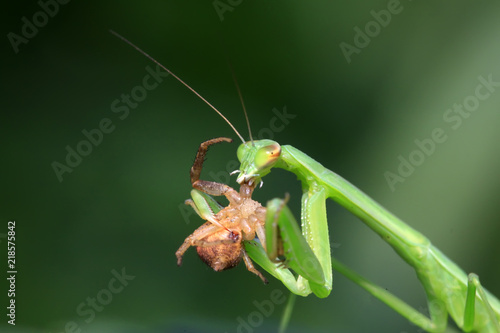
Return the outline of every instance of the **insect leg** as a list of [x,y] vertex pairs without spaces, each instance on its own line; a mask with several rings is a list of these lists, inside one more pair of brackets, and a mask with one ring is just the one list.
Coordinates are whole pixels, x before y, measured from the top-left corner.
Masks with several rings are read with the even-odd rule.
[[222,209],[222,206],[214,199],[208,195],[198,190],[195,189],[191,191],[191,195],[192,199],[185,200],[185,204],[190,205],[201,218],[210,222],[218,226],[227,230],[224,226],[220,224],[215,217],[215,214]]
[[431,315],[431,319],[415,309],[399,298],[382,287],[377,285],[363,277],[343,264],[333,257],[332,260],[332,265],[334,269],[355,283],[386,304],[411,322],[429,332],[442,332],[445,330],[447,323],[447,312],[445,306],[440,300],[435,297],[431,297],[428,293],[428,303],[435,305],[428,308]]
[[468,274],[467,295],[464,313],[464,320],[463,327],[464,331],[470,331],[474,329],[474,323],[476,316],[476,301],[477,299],[476,294],[476,290],[482,300],[482,303],[486,309],[487,314],[491,323],[492,329],[499,333],[500,333],[500,319],[496,316],[494,311],[490,303],[489,303],[487,295],[479,281],[479,277],[473,273]]
[[[207,222],[201,226],[185,239],[183,243],[180,247],[176,252],[177,261],[177,265],[180,266],[182,262],[182,257],[189,247],[194,246],[201,246],[197,240],[201,239],[220,230],[220,227],[211,223],[212,222]],[[232,241],[227,242],[231,243]]]
[[194,188],[211,195],[220,196],[231,190],[234,191],[232,188],[227,185],[210,181],[200,180],[201,170],[202,172],[203,163],[209,147],[214,144],[222,142],[232,142],[232,139],[223,137],[215,138],[204,142],[200,144],[194,163],[190,170],[190,177],[192,185]]
[[316,257],[321,265],[322,271],[324,275],[324,283],[320,286],[315,286],[311,285],[311,288],[318,297],[327,297],[331,292],[333,280],[332,275],[331,256],[331,252],[327,218],[326,211],[326,204],[327,192],[325,188],[313,182],[307,186],[307,190],[302,194],[301,215],[301,221],[302,233],[307,242],[310,246]]
[[268,202],[266,220],[266,239],[269,258],[273,261],[279,253],[281,245],[277,244],[279,241],[282,245],[282,251],[285,258],[285,265],[289,267],[299,274],[298,284],[308,284],[318,297],[326,297],[329,293],[332,287],[325,285],[325,277],[323,268],[315,253],[304,237],[300,229],[294,216],[286,204],[287,199],[274,199]]
[[246,266],[249,271],[255,274],[260,277],[264,284],[268,284],[268,282],[266,278],[255,268],[250,258],[246,252],[244,248],[242,248],[242,256]]
[[304,296],[310,295],[311,291],[307,284],[298,284],[295,275],[287,268],[281,267],[282,265],[271,262],[261,243],[255,240],[244,242],[246,252],[250,258],[266,271],[282,282],[290,291],[297,295]]

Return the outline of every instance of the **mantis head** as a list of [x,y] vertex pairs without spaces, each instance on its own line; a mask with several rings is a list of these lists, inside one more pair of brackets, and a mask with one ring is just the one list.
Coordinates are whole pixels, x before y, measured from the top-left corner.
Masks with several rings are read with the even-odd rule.
[[247,181],[250,185],[259,183],[262,177],[268,174],[273,166],[274,166],[279,159],[281,152],[281,147],[277,142],[265,139],[251,142],[251,141],[241,144],[237,151],[237,156],[241,164],[240,169],[236,171],[239,175],[236,181],[240,184]]

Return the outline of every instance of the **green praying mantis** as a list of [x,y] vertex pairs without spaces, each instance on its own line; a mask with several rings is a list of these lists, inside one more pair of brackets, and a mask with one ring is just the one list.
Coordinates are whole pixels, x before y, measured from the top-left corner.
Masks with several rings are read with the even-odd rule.
[[[321,298],[329,296],[332,288],[332,269],[342,274],[416,325],[429,332],[442,332],[446,329],[448,313],[464,332],[500,332],[500,301],[480,285],[478,276],[472,273],[467,274],[441,252],[422,234],[403,222],[353,185],[296,148],[269,140],[253,140],[250,133],[250,141],[245,141],[227,118],[200,95],[163,65],[123,37],[111,31],[116,36],[130,45],[160,66],[194,93],[223,118],[243,141],[236,153],[241,164],[238,173],[237,182],[241,185],[239,193],[225,184],[200,180],[201,169],[207,149],[212,144],[231,140],[226,138],[215,139],[202,143],[191,171],[192,199],[185,201],[207,222],[188,237],[176,254],[180,265],[182,254],[191,246],[196,246],[201,258],[217,271],[236,266],[242,257],[247,268],[267,282],[266,278],[252,265],[252,260],[267,272],[279,280],[295,295],[306,296],[312,293]],[[364,278],[331,256],[326,211],[326,201],[329,197],[355,215],[392,247],[401,258],[413,267],[426,293],[429,306],[430,318],[424,315],[390,292]],[[252,192],[274,168],[280,168],[295,174],[302,185],[301,229],[286,204],[287,199],[272,199],[265,208],[251,199]],[[211,197],[225,195],[230,202],[228,207],[222,207]]]

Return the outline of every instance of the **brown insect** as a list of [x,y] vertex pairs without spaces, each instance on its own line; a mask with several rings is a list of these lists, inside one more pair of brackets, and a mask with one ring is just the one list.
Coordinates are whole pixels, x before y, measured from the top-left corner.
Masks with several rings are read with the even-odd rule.
[[218,196],[224,195],[229,200],[229,205],[221,210],[216,214],[203,212],[207,210],[199,209],[194,201],[189,199],[184,202],[193,207],[199,216],[208,221],[187,237],[176,253],[178,266],[182,264],[182,257],[190,246],[196,246],[199,257],[209,266],[216,271],[220,271],[232,268],[238,265],[242,257],[248,270],[257,275],[267,284],[267,280],[254,266],[244,248],[243,241],[253,240],[257,234],[260,240],[265,240],[264,228],[266,213],[266,208],[251,198],[255,184],[245,182],[241,184],[239,192],[225,184],[208,181],[199,180],[205,156],[210,145],[221,142],[232,142],[232,139],[221,137],[201,143],[193,165],[190,171],[192,187],[209,195]]

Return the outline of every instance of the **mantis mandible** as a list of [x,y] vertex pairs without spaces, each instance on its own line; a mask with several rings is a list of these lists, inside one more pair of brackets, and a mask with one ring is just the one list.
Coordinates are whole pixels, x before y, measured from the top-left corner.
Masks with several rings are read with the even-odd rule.
[[[448,313],[463,331],[500,333],[500,301],[480,285],[478,276],[472,273],[467,274],[433,245],[428,238],[399,219],[353,185],[296,148],[269,140],[251,140],[247,142],[221,113],[200,95],[163,65],[123,37],[112,31],[110,32],[130,45],[160,66],[194,93],[221,116],[231,127],[243,142],[236,151],[240,164],[237,181],[241,185],[254,187],[262,182],[262,178],[268,175],[273,168],[280,168],[294,173],[302,184],[301,231],[286,204],[286,199],[274,199],[268,202],[265,223],[265,233],[260,232],[261,243],[254,240],[243,242],[246,252],[259,266],[282,282],[293,293],[304,297],[312,293],[319,297],[328,297],[332,288],[332,269],[344,275],[413,323],[429,332],[441,332],[446,329]],[[329,197],[358,217],[392,247],[403,260],[413,267],[426,293],[429,306],[430,319],[388,291],[364,278],[331,256],[325,204]],[[222,208],[202,190],[195,189],[193,197],[204,211],[205,216],[213,216]],[[285,262],[276,262],[279,255],[285,255]]]

